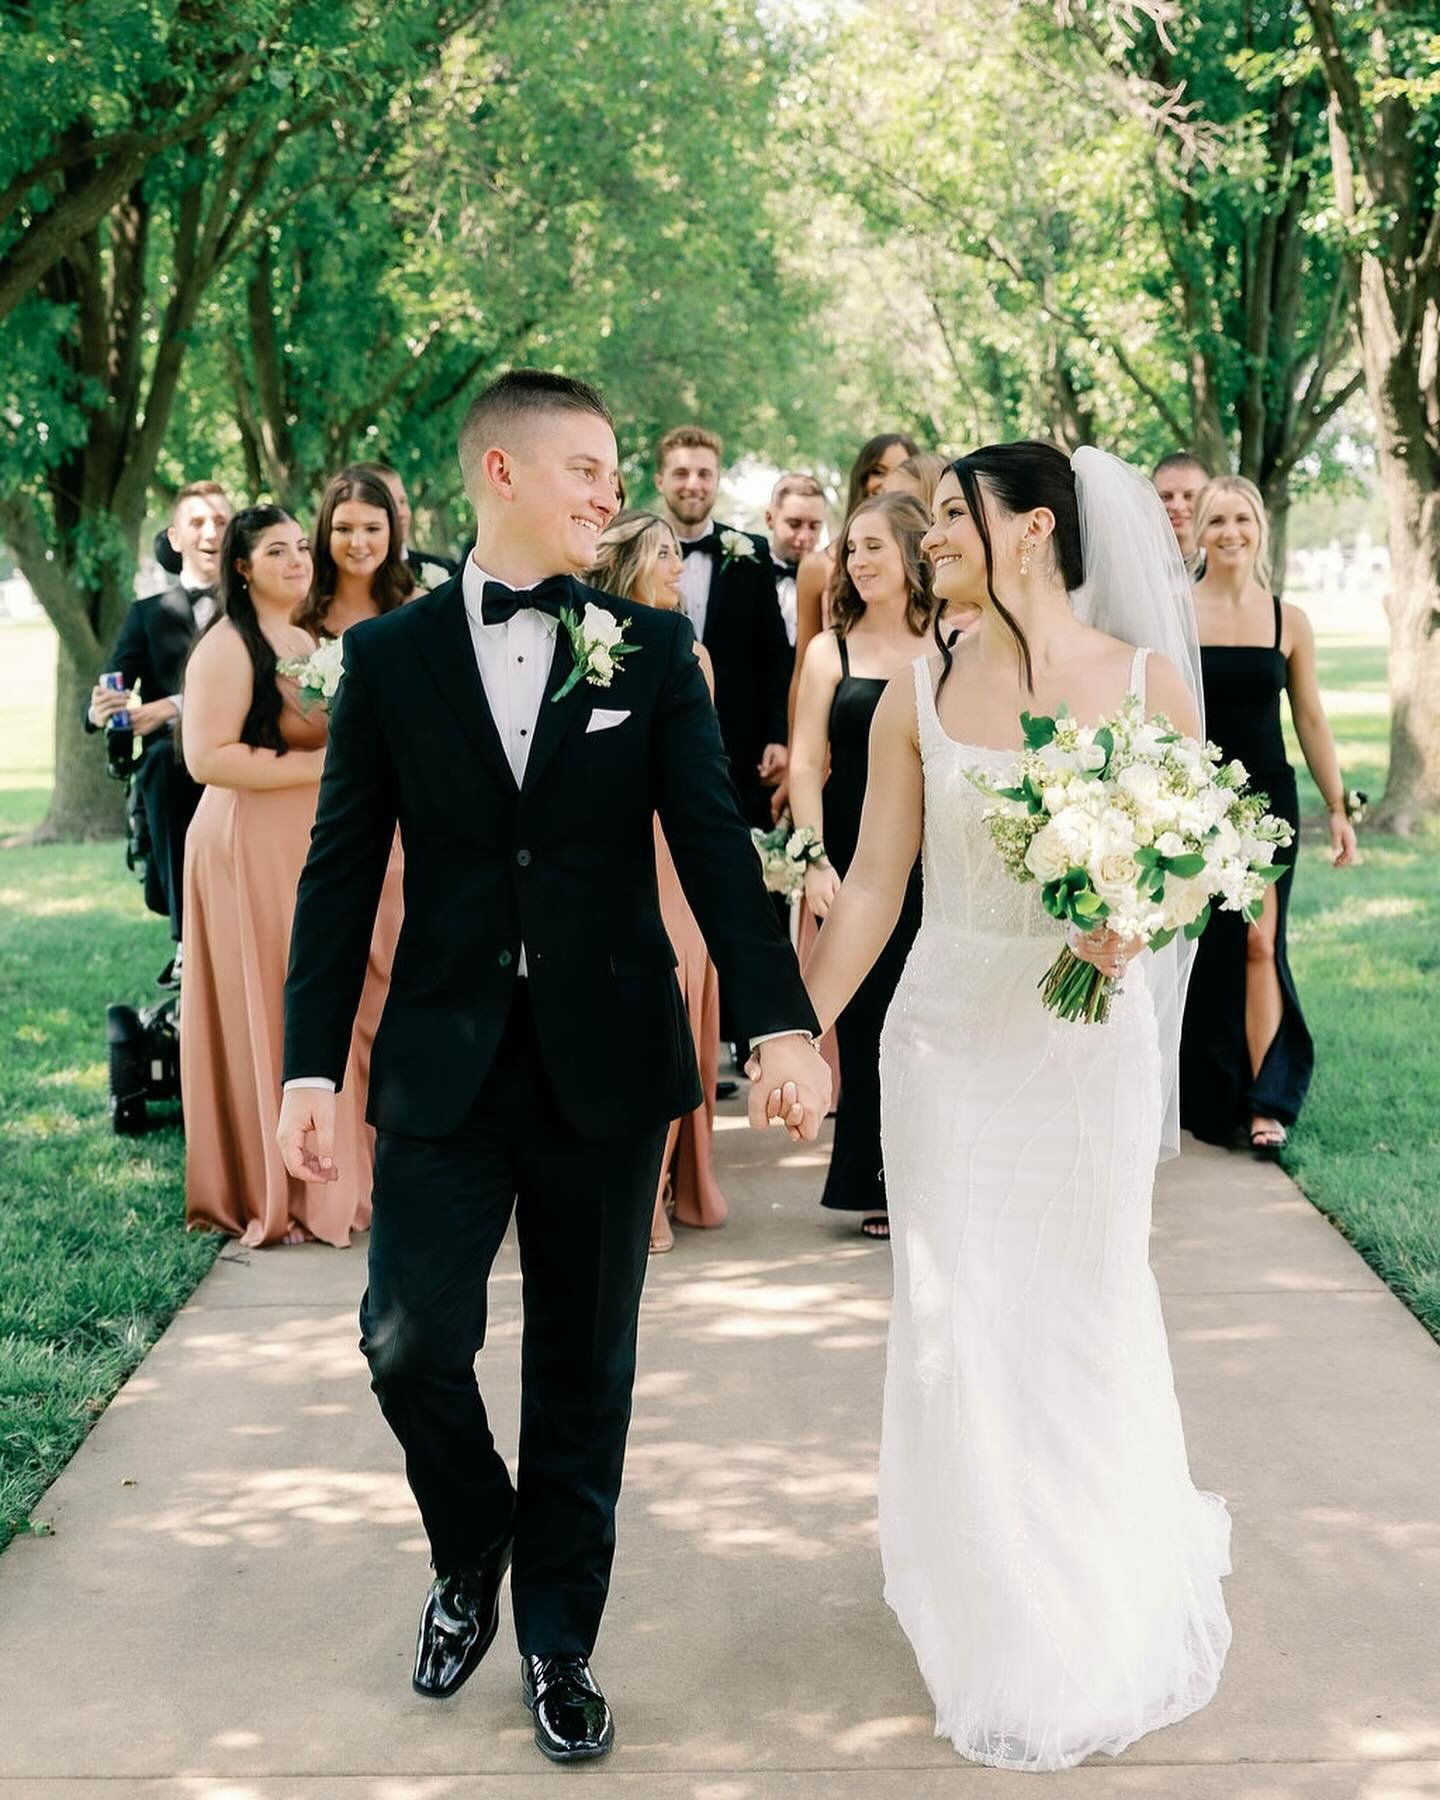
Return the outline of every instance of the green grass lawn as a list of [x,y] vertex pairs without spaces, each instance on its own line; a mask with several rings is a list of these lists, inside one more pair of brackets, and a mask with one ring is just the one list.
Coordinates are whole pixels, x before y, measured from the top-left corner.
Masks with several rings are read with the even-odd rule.
[[[170,950],[167,924],[147,912],[116,844],[0,850],[0,1547],[18,1530],[45,1528],[40,1496],[209,1265],[221,1240],[183,1231],[183,1142],[177,1121],[136,1140],[112,1135],[106,1111],[105,1006],[112,1000],[146,1003]],[[0,626],[0,841],[39,821],[48,795],[53,638],[46,627]]]
[[[0,1546],[16,1531],[44,1525],[43,1491],[214,1258],[218,1239],[183,1232],[183,1142],[176,1124],[134,1141],[114,1138],[106,1114],[104,1008],[110,999],[144,1002],[169,951],[165,923],[145,912],[118,845],[0,849]],[[1341,873],[1330,868],[1322,835],[1306,831],[1291,913],[1291,959],[1318,1050],[1315,1086],[1286,1158],[1294,1177],[1436,1335],[1440,1337],[1440,1212],[1431,1196],[1440,1143],[1435,1097],[1440,1090],[1440,907],[1434,884],[1435,845],[1363,836],[1364,867]],[[38,822],[49,785],[53,637],[44,625],[0,625],[0,840]],[[1378,797],[1383,787],[1386,747],[1384,651],[1374,639],[1321,638],[1321,671],[1348,781]],[[1319,799],[1301,771],[1302,810],[1313,819]]]

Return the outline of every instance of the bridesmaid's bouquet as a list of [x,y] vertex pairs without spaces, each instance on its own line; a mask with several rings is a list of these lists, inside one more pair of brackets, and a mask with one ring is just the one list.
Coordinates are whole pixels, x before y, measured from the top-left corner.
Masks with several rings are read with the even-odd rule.
[[[1267,813],[1268,797],[1247,791],[1248,773],[1238,760],[1224,762],[1219,748],[1180,734],[1161,714],[1147,719],[1139,697],[1130,696],[1114,714],[1092,727],[1082,727],[1062,709],[1057,717],[1020,715],[1026,746],[1002,784],[976,769],[967,778],[992,799],[983,816],[1002,862],[1018,882],[1040,882],[1045,910],[1083,933],[1103,927],[1160,950],[1182,932],[1191,940],[1203,933],[1215,905],[1259,919],[1266,887],[1284,873],[1274,854],[1294,836],[1288,823]],[[1118,984],[1065,947],[1039,985],[1045,1006],[1066,1020],[1106,1021]]]
[[318,703],[328,714],[343,675],[342,644],[340,638],[325,638],[307,658],[279,660],[278,671],[296,682],[302,711],[307,712]]
[[794,827],[787,812],[778,825],[768,832],[752,827],[751,835],[760,859],[766,889],[792,900],[804,892],[806,869],[814,862],[822,860],[826,854],[812,827]]

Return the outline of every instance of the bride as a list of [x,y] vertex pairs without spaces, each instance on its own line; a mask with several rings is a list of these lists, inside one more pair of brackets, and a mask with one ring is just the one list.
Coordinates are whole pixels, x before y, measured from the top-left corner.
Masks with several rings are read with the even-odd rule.
[[1035,992],[1065,930],[1042,910],[1038,885],[1016,885],[991,846],[969,770],[999,774],[1021,749],[1021,711],[1098,720],[1133,690],[1184,733],[1201,735],[1198,658],[1189,583],[1150,483],[1105,453],[1015,442],[962,456],[941,479],[925,547],[946,606],[979,605],[980,628],[889,684],[872,727],[870,777],[858,851],[806,972],[822,1028],[832,1024],[890,935],[917,850],[923,855],[924,920],[887,1018],[881,1048],[883,1142],[896,1262],[880,1465],[880,1532],[886,1595],[910,1640],[935,1704],[938,1730],[974,1761],[1017,1770],[1055,1770],[1125,1746],[1209,1702],[1231,1638],[1219,1582],[1230,1568],[1225,1504],[1192,1486],[1148,1242],[1156,1161],[1178,1149],[1177,1048],[1188,956],[1183,941],[1152,954],[1103,931],[1073,940],[1077,953],[1124,983],[1106,1025],[1060,1022]]

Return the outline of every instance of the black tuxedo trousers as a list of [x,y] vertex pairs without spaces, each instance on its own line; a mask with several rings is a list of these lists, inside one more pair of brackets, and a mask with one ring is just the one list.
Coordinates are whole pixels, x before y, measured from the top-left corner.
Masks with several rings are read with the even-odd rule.
[[[636,1354],[636,1324],[665,1132],[663,1126],[599,1142],[581,1136],[560,1111],[539,1051],[526,981],[520,980],[492,1068],[461,1127],[439,1142],[382,1131],[377,1138],[369,1285],[361,1310],[362,1344],[384,1415],[404,1448],[407,1472],[440,1573],[474,1565],[513,1534],[512,1599],[521,1654],[592,1653],[608,1590]],[[522,1392],[517,1485],[496,1448],[474,1369],[486,1332],[488,1275],[513,1212],[523,1280]]]

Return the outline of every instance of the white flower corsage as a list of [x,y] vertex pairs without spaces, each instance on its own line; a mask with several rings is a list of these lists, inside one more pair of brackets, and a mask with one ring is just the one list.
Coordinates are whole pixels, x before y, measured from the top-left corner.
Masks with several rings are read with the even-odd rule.
[[611,612],[587,602],[582,618],[569,608],[562,609],[559,620],[568,634],[575,666],[566,680],[553,696],[553,702],[560,702],[582,679],[592,686],[609,687],[615,675],[617,659],[633,653],[639,646],[624,641],[624,626]]
[[755,545],[747,534],[730,528],[720,534],[721,547],[724,552],[720,566],[722,574],[732,560],[756,560],[757,554]]
[[794,827],[787,811],[778,825],[767,832],[753,827],[750,833],[761,861],[766,889],[792,899],[803,892],[806,872],[809,866],[826,860],[825,847],[812,827]]
[[307,711],[318,703],[328,714],[344,673],[342,641],[338,638],[324,638],[307,658],[282,660],[277,663],[279,672],[297,682],[302,711]]

